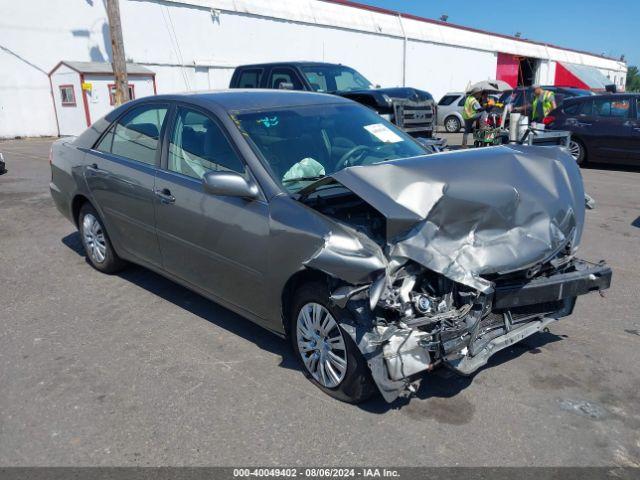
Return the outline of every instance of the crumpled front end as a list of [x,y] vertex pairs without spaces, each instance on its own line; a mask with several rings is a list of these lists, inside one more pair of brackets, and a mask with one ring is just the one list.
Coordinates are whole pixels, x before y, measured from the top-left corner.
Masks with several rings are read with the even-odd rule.
[[[492,354],[546,327],[551,322],[571,313],[577,296],[609,287],[611,272],[607,265],[595,265],[575,259],[584,223],[584,192],[579,170],[570,156],[557,148],[516,146],[446,153],[344,169],[302,191],[302,201],[353,230],[353,238],[368,239],[336,258],[336,242],[329,241],[308,263],[343,280],[333,290],[332,301],[351,312],[341,327],[351,335],[367,360],[374,379],[387,402],[405,392],[413,390],[422,373],[443,362],[464,375],[481,368]],[[324,185],[344,187],[344,201],[334,191],[330,200],[323,197]],[[345,272],[353,263],[358,276]],[[339,264],[342,271],[335,276]]]

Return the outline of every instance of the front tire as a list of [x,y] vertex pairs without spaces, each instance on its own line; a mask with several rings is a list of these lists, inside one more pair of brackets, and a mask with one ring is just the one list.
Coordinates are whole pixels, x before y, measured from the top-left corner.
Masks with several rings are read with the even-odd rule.
[[455,116],[450,116],[444,119],[444,126],[447,133],[455,133],[459,132],[462,126],[462,124],[460,120]]
[[103,273],[114,273],[121,270],[127,264],[118,257],[113,248],[105,227],[99,215],[93,206],[86,202],[81,208],[78,217],[78,223],[79,231],[87,259],[92,266]]
[[303,286],[295,293],[289,332],[294,352],[307,378],[325,393],[339,400],[355,404],[365,401],[374,393],[375,389],[366,361],[349,335],[339,326],[339,322],[347,316],[348,312],[331,304],[327,287],[321,283],[314,282]]

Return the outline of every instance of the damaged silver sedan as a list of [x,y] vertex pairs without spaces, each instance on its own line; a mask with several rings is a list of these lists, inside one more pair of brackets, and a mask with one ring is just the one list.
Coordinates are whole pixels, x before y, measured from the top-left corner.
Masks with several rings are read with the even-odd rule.
[[572,313],[577,296],[610,287],[611,271],[604,263],[593,264],[576,258],[585,219],[584,194],[580,172],[569,154],[557,148],[513,146],[430,154],[423,146],[367,108],[345,99],[320,94],[282,91],[235,91],[202,94],[159,96],[127,103],[94,124],[78,138],[61,139],[53,145],[51,193],[60,211],[77,225],[89,262],[100,271],[112,274],[131,262],[145,266],[225,306],[289,340],[309,379],[325,392],[343,401],[361,402],[378,390],[387,402],[414,391],[424,373],[441,364],[465,375],[476,371],[496,352],[546,328],[549,324]]

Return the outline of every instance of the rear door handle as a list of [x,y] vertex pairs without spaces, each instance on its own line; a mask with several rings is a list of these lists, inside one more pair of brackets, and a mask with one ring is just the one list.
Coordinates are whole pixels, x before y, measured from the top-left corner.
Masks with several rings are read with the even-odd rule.
[[155,188],[154,190],[154,194],[160,199],[161,203],[166,204],[171,204],[175,202],[176,198],[173,196],[168,188],[158,189],[160,188]]

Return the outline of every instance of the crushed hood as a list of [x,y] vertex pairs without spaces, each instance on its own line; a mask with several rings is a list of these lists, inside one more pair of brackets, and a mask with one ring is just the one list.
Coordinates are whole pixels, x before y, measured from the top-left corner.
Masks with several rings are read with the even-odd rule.
[[584,220],[584,189],[579,169],[570,155],[555,147],[504,146],[443,153],[343,169],[305,189],[307,194],[323,184],[337,182],[352,191],[384,215],[387,220],[387,256],[410,259],[453,280],[486,292],[493,286],[482,275],[511,272],[528,268],[551,258],[569,243],[575,249],[581,236]]

